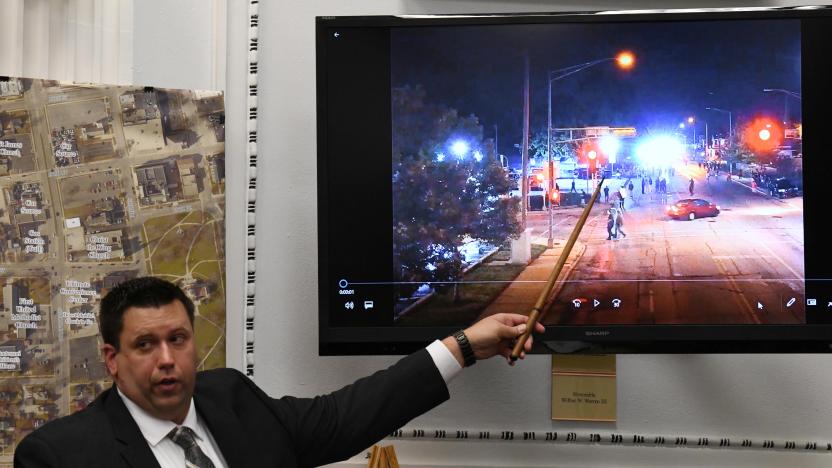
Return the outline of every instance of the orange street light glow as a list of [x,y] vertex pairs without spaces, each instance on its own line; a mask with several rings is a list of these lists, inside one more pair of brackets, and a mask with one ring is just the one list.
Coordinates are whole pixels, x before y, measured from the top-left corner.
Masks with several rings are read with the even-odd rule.
[[743,139],[753,152],[760,154],[772,154],[780,145],[784,137],[784,130],[775,119],[766,117],[758,117],[749,125],[743,130]]
[[633,54],[625,51],[620,53],[616,56],[616,60],[619,66],[624,69],[628,69],[633,67],[635,62],[635,58]]
[[771,136],[771,132],[767,129],[761,129],[759,133],[759,138],[764,141],[768,140]]

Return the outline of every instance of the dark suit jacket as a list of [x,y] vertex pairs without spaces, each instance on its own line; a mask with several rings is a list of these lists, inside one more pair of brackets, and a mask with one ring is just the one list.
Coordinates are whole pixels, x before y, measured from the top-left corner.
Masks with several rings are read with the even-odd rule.
[[[394,365],[330,394],[309,399],[289,397],[272,399],[240,372],[228,368],[198,372],[194,397],[196,409],[211,432],[230,468],[317,466],[345,459],[368,447],[415,417],[431,409],[449,398],[447,387],[427,351],[423,350],[404,358]],[[46,424],[23,439],[17,448],[14,459],[15,468],[55,467],[90,468],[147,468],[159,466],[147,443],[115,389],[111,388],[103,393],[84,410]]]

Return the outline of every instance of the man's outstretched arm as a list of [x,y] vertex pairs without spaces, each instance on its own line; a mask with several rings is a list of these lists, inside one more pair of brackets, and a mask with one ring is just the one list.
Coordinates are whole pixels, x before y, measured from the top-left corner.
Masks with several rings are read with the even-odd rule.
[[[457,339],[452,336],[433,343],[426,349],[404,358],[390,368],[361,379],[335,392],[312,399],[299,399],[287,397],[274,401],[284,423],[293,435],[299,456],[303,463],[315,465],[334,462],[351,456],[449,398],[447,384],[464,366],[464,356]],[[477,361],[501,354],[512,365],[509,359],[515,340],[524,333],[528,317],[516,314],[497,314],[483,319],[463,330]],[[530,338],[526,344],[525,351],[530,351],[532,343]],[[535,330],[541,332],[545,329],[539,323]]]

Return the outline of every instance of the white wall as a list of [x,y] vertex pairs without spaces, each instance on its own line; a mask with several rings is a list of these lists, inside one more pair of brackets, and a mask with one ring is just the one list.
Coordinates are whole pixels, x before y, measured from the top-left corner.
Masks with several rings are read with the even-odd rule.
[[[394,1],[286,0],[260,2],[260,93],[258,207],[258,268],[255,363],[255,378],[271,395],[311,395],[329,391],[395,361],[389,357],[317,357],[317,306],[316,201],[313,195],[316,168],[314,16],[321,15],[459,13],[726,6],[726,2],[615,1],[563,2],[528,1],[402,0]],[[450,429],[587,430],[664,434],[727,436],[832,441],[832,404],[830,400],[832,356],[790,355],[628,355],[618,357],[618,390],[619,420],[617,424],[552,423],[549,418],[550,360],[545,356],[532,356],[515,369],[495,360],[467,370],[451,386],[452,401],[413,422],[410,427]],[[829,466],[832,454],[733,451],[733,450],[574,446],[515,443],[396,442],[400,463],[432,466],[459,464],[471,466],[760,466]],[[774,3],[744,1],[733,6],[760,6]]]
[[[220,28],[225,27],[225,0],[178,0],[174,1],[154,0],[135,1],[134,20],[134,83],[143,85],[173,88],[204,89],[225,89],[225,74],[214,71],[224,71],[224,63],[217,63],[226,53],[224,39],[214,28],[215,17],[219,16]],[[246,1],[228,0],[228,4],[236,6],[232,14],[247,8]]]

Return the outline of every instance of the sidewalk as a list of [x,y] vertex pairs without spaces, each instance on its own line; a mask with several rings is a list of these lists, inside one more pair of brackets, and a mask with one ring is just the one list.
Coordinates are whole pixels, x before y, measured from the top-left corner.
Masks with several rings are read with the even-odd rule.
[[770,195],[767,191],[760,189],[760,187],[752,188],[752,177],[746,177],[740,178],[733,176],[732,178],[732,182],[742,185],[757,194],[761,195],[770,200],[786,205],[792,206],[794,204],[789,200],[795,200],[793,199],[798,198],[802,200],[802,196],[798,197],[794,197],[790,199],[783,199],[776,197]]
[[752,184],[753,178],[749,177],[742,177],[732,176],[731,181],[744,186],[748,189],[754,192],[765,196],[769,194],[762,190],[758,187],[756,188],[752,188]]
[[[546,283],[555,265],[561,254],[563,245],[559,245],[545,251],[536,259],[531,262],[515,279],[481,314],[479,318],[499,313],[517,313],[526,315],[530,313]],[[567,278],[585,251],[586,245],[577,240],[560,274],[559,280]],[[557,295],[562,287],[562,283],[558,281],[552,291],[553,296]]]

